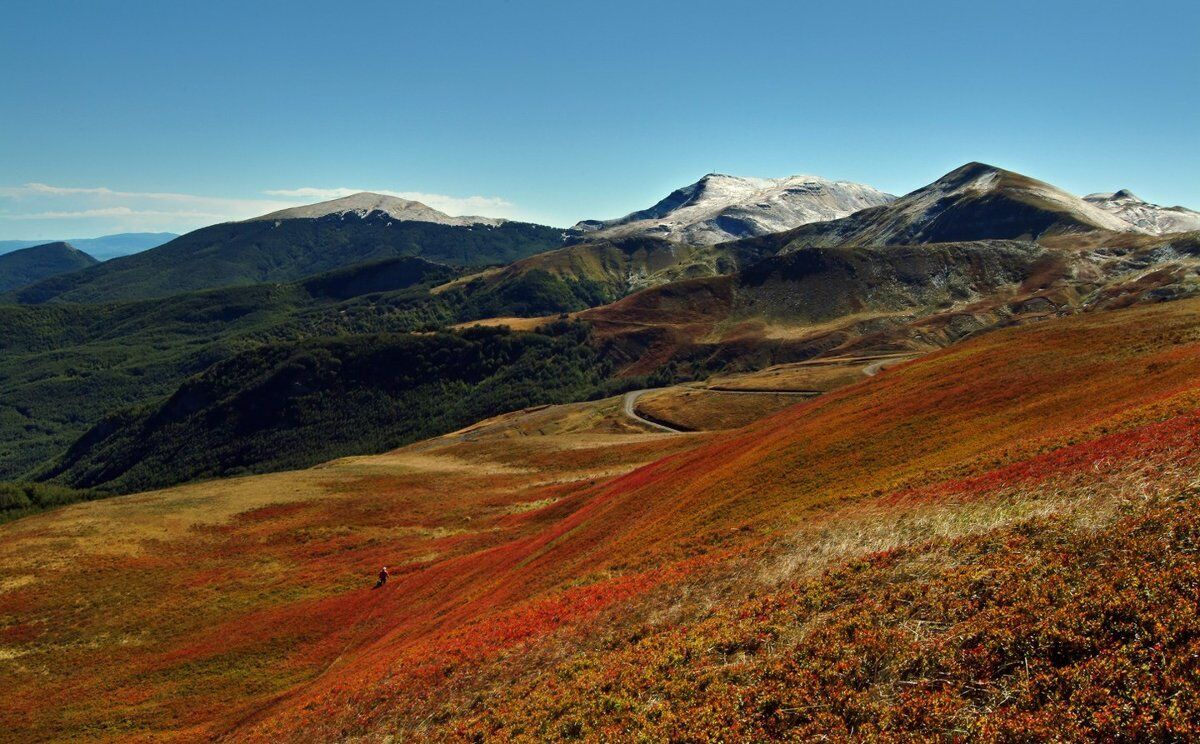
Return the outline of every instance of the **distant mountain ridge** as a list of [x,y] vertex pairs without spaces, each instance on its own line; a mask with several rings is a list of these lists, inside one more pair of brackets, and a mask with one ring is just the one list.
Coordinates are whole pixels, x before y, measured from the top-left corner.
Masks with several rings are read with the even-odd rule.
[[[10,308],[5,322],[24,329],[21,345],[28,360],[11,355],[8,369],[28,410],[53,396],[55,409],[84,411],[90,425],[107,403],[93,396],[95,377],[65,383],[54,374],[61,369],[92,370],[110,364],[117,335],[106,318],[115,318],[158,356],[158,367],[145,362],[104,384],[113,397],[144,403],[152,379],[155,399],[186,376],[266,339],[292,345],[308,335],[426,332],[481,321],[503,326],[509,318],[545,319],[575,311],[596,330],[595,346],[626,375],[693,374],[811,358],[814,354],[929,350],[1006,323],[1200,294],[1200,233],[1159,237],[1145,234],[1097,207],[1034,178],[973,162],[908,195],[837,220],[806,225],[791,231],[699,247],[652,237],[596,239],[561,247],[562,231],[514,223],[462,226],[395,220],[393,210],[415,208],[408,204],[335,202],[306,212],[313,216],[255,220],[210,227],[151,252],[156,281],[179,268],[193,273],[236,259],[247,274],[257,261],[286,259],[280,272],[295,272],[328,261],[347,261],[328,273],[289,286],[276,279],[160,300],[94,308],[80,305]],[[483,271],[429,262],[431,251],[497,251],[496,235],[518,229],[538,230],[551,249]],[[13,415],[7,430],[14,453],[30,452],[25,419]],[[81,284],[55,299],[93,298],[98,287]],[[409,243],[386,243],[403,232],[423,255],[394,254]],[[116,453],[94,450],[86,459],[99,464]],[[118,440],[136,444],[137,436],[126,429]],[[46,338],[47,328],[59,328],[57,339]],[[208,250],[196,235],[215,241]]]
[[289,208],[245,220],[247,222],[296,219],[316,219],[334,216],[342,218],[355,217],[364,219],[378,213],[397,221],[413,221],[458,226],[485,225],[496,226],[508,221],[504,219],[472,216],[453,217],[417,201],[369,192],[359,192],[348,196],[314,204]]
[[753,354],[763,364],[800,360],[835,347],[841,353],[929,349],[1005,324],[1056,315],[1172,300],[1200,294],[1200,231],[1155,236],[1081,198],[1027,176],[980,163],[969,163],[886,205],[870,208],[837,220],[806,225],[781,233],[743,239],[712,247],[738,266],[732,273],[651,286],[617,302],[583,312],[578,316],[596,325],[631,374],[643,374],[673,364],[710,369]]
[[101,261],[138,252],[159,246],[177,237],[178,233],[158,232],[156,233],[122,233],[90,238],[46,239],[24,240],[0,240],[0,255],[25,248],[56,242],[65,242]]
[[[989,250],[976,244],[989,241],[1072,241],[1075,235],[1157,237],[1103,209],[1050,184],[983,163],[967,163],[923,187],[880,206],[864,209],[846,217],[803,225],[792,230],[709,245],[696,245],[635,233],[658,216],[684,214],[696,195],[697,184],[681,189],[652,208],[632,214],[619,228],[635,228],[634,236],[608,237],[614,228],[597,228],[561,250],[538,254],[477,278],[480,285],[503,286],[509,309],[521,307],[511,300],[518,289],[537,285],[545,296],[550,283],[556,285],[556,293],[614,300],[634,292],[682,280],[716,276],[747,269],[771,257],[812,248],[832,248],[838,246],[888,247],[906,245],[957,244],[976,254]],[[887,253],[874,252],[870,261],[855,263],[859,272],[874,262],[882,269],[891,263]],[[524,305],[531,313],[536,306],[552,313],[546,302]],[[910,264],[923,254],[905,251]],[[544,275],[538,283],[531,280],[533,274]],[[575,305],[560,309],[579,310]]]
[[1047,183],[983,163],[971,162],[954,170],[930,184],[907,194],[885,205],[866,209],[841,219],[811,224],[759,239],[773,245],[773,253],[788,245],[794,248],[803,246],[866,245],[873,246],[984,240],[1035,240],[1049,235],[1095,231],[1140,232],[1137,228],[1113,214]]
[[866,185],[844,181],[833,181],[816,176],[800,175],[781,178],[752,178],[710,173],[695,183],[677,190],[649,208],[613,220],[584,220],[574,226],[587,237],[616,238],[630,236],[656,237],[692,245],[709,245],[735,239],[784,231],[808,223],[837,219],[866,208],[888,203],[896,197]]
[[98,264],[97,260],[86,253],[65,242],[60,241],[27,248],[0,255],[0,292],[26,286],[46,278],[86,268]]
[[562,246],[562,229],[513,221],[450,217],[422,204],[381,195],[364,193],[312,205],[289,209],[246,221],[224,223],[195,230],[156,248],[113,260],[86,270],[45,280],[7,298],[11,301],[32,304],[52,301],[99,302],[147,299],[210,288],[266,282],[286,282],[356,264],[409,255],[453,266],[481,266],[503,264]]

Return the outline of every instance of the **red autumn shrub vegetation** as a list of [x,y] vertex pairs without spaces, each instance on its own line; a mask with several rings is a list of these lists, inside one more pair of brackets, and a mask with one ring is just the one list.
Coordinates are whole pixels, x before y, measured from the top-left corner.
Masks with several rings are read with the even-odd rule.
[[[759,741],[772,739],[1185,741],[1200,736],[1200,607],[1200,300],[1060,319],[989,333],[798,405],[738,430],[713,435],[649,435],[601,424],[577,432],[563,422],[598,421],[620,410],[615,400],[511,417],[496,437],[487,428],[310,470],[207,483],[67,507],[0,525],[0,741],[228,741],[595,740]],[[381,564],[392,570],[385,589],[370,589]]]
[[866,557],[729,608],[723,606],[693,626],[666,628],[611,649],[580,655],[523,683],[477,699],[465,716],[448,715],[431,736],[487,741],[575,738],[614,740],[757,741],[772,739],[884,739],[1187,741],[1200,736],[1200,493],[1194,491],[1131,509],[1135,512],[1099,531],[1048,517],[969,537],[901,548]]

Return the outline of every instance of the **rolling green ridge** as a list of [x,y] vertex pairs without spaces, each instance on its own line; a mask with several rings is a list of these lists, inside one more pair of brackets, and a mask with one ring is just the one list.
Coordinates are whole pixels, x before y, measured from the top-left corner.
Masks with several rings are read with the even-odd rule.
[[544,315],[586,308],[609,300],[608,289],[592,281],[564,279],[536,269],[516,276],[474,279],[433,295],[428,289],[457,276],[460,270],[416,258],[395,258],[344,268],[294,283],[249,285],[182,294],[159,300],[87,305],[54,302],[41,305],[0,305],[0,436],[0,479],[18,478],[61,452],[104,416],[129,407],[147,405],[172,393],[186,378],[236,354],[265,344],[360,333],[398,333],[435,330],[454,323],[498,315]]
[[561,229],[511,221],[498,225],[453,226],[424,222],[392,222],[384,215],[373,214],[365,218],[342,219],[338,217],[225,223],[196,230],[156,248],[112,260],[86,270],[49,279],[11,294],[6,300],[26,304],[53,302],[98,303],[156,298],[203,289],[268,282],[286,282],[364,262],[410,255],[449,265],[476,266],[503,264],[561,246]]
[[[43,460],[58,454],[106,414],[168,395],[184,379],[236,353],[266,343],[348,332],[391,330],[403,331],[442,325],[452,317],[444,301],[430,302],[426,287],[456,275],[454,269],[412,257],[367,264],[291,284],[262,284],[179,295],[161,300],[93,305],[58,303],[36,306],[0,306],[0,424],[0,479],[17,478]],[[380,288],[386,281],[393,290],[385,295],[356,300],[358,293]]]
[[0,255],[0,291],[20,288],[47,278],[87,268],[98,264],[97,260],[89,255],[64,242],[57,242],[21,249]]
[[[52,302],[0,305],[0,378],[0,479],[21,478],[59,454],[104,417],[127,408],[150,405],[172,393],[184,380],[229,357],[262,345],[349,334],[428,331],[481,318],[503,316],[541,316],[581,310],[611,302],[637,289],[647,276],[670,278],[676,272],[710,274],[723,266],[710,248],[702,254],[661,240],[637,239],[570,246],[518,261],[499,271],[467,277],[435,293],[432,287],[458,277],[463,270],[412,256],[366,261],[287,283],[264,282],[188,292],[155,299],[82,303],[68,300],[107,295],[104,285],[128,278],[139,295],[139,277],[156,275],[155,265],[214,230],[245,247],[246,222],[200,230],[161,248],[110,264],[126,266],[114,274],[85,272],[22,290],[21,300],[61,289]],[[423,223],[403,223],[411,236],[461,239],[466,234],[488,242],[484,250],[513,249],[500,238],[531,232],[540,239],[551,237],[536,226],[507,223],[498,228],[462,228]],[[308,226],[316,243],[303,246],[346,260],[337,241],[380,231],[378,225],[364,232],[364,220],[355,219],[321,227],[322,220],[286,220],[286,233]],[[264,230],[274,222],[252,223],[251,230]],[[561,233],[552,230],[556,249]]]
[[72,486],[122,492],[144,490],[196,479],[302,467],[340,456],[377,452],[447,432],[496,414],[533,405],[565,402],[606,395],[643,383],[639,380],[611,381],[612,365],[588,342],[589,328],[582,323],[558,322],[537,333],[515,333],[503,328],[474,328],[458,333],[365,335],[264,346],[232,357],[188,380],[165,402],[120,412],[103,420],[37,478]]

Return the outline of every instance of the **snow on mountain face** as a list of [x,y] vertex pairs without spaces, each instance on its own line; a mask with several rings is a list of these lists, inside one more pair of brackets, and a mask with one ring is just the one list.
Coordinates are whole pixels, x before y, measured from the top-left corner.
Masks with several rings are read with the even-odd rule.
[[[1050,228],[1053,223],[1038,225],[1033,223],[1052,219],[1066,229],[1103,229],[1121,232],[1135,231],[1133,226],[1087,202],[1047,183],[982,163],[968,163],[926,186],[898,198],[881,214],[871,216],[856,232],[855,239],[861,243],[880,244],[951,239],[1017,237],[1009,234],[1015,225],[1007,224],[1016,213],[1012,209],[1031,208],[1043,215],[1041,220],[1017,219],[1016,226],[1028,221],[1031,234]],[[984,207],[997,198],[1002,199],[1007,206]]]
[[842,219],[806,225],[785,234],[786,245],[793,247],[846,245],[879,246],[986,240],[1035,240],[1044,235],[1097,231],[1136,232],[1137,228],[1094,205],[1042,181],[974,161],[958,168],[930,184],[905,195],[884,206],[864,210]]
[[365,218],[373,214],[384,214],[396,221],[409,221],[426,222],[456,226],[466,226],[478,224],[497,225],[504,223],[503,219],[470,216],[454,217],[427,206],[420,202],[368,192],[360,192],[346,197],[318,203],[286,209],[251,219],[246,222],[294,219],[314,219],[332,216]]
[[1200,230],[1200,213],[1183,207],[1164,207],[1143,201],[1131,192],[1123,189],[1114,193],[1097,193],[1084,196],[1084,200],[1114,215],[1144,232],[1159,235],[1171,233]]
[[1047,183],[981,163],[971,163],[954,171],[930,185],[904,197],[902,201],[912,199],[916,208],[926,208],[949,196],[982,195],[994,190],[1002,189],[1011,194],[1019,194],[1047,209],[1052,209],[1090,226],[1120,232],[1132,231],[1130,225],[1084,200]]
[[607,221],[589,220],[578,223],[575,229],[606,238],[645,235],[696,245],[708,245],[734,239],[780,232],[809,223],[840,218],[865,208],[885,204],[893,200],[893,196],[861,184],[803,175],[772,179],[710,174],[695,183],[677,190],[650,208],[632,213],[624,217]]

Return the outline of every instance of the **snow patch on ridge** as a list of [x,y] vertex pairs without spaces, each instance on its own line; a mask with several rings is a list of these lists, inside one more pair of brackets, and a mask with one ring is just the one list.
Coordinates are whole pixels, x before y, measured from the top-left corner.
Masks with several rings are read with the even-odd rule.
[[288,219],[314,219],[335,216],[364,219],[373,214],[382,214],[396,221],[414,221],[456,226],[485,225],[498,225],[504,223],[505,219],[471,216],[453,217],[419,202],[371,192],[361,192],[341,198],[282,210],[245,221],[276,221]]
[[1200,230],[1200,213],[1180,206],[1166,207],[1146,202],[1126,189],[1111,193],[1095,193],[1082,197],[1085,201],[1113,215],[1142,231],[1157,235]]
[[1085,201],[1049,184],[1015,174],[981,163],[970,163],[946,175],[929,185],[903,196],[892,207],[910,223],[932,220],[940,205],[964,198],[977,198],[1000,189],[1013,193],[1023,193],[1032,201],[1050,209],[1069,215],[1077,221],[1099,228],[1120,232],[1135,231],[1134,227],[1121,219]]
[[845,181],[833,181],[812,175],[800,175],[781,178],[753,178],[710,173],[695,183],[677,190],[650,208],[611,220],[586,220],[576,224],[575,229],[608,238],[636,235],[647,235],[695,245],[708,245],[735,239],[784,231],[809,223],[836,219],[860,210],[890,202],[894,197],[869,186]]

